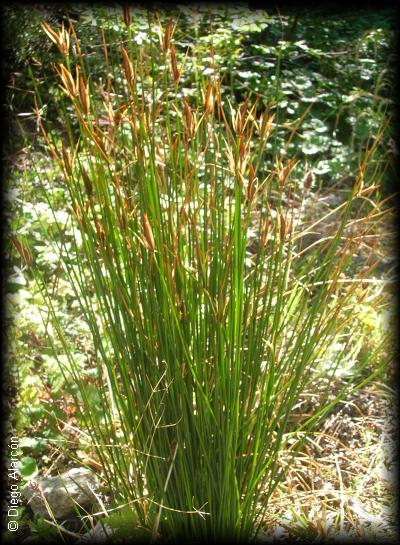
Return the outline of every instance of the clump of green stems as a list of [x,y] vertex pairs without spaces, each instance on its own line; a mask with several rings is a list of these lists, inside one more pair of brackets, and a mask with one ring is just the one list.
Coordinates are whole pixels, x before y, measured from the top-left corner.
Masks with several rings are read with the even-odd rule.
[[[129,504],[151,537],[180,538],[195,541],[228,539],[245,542],[256,535],[273,491],[285,475],[285,469],[318,422],[335,403],[382,371],[386,361],[370,370],[370,360],[359,361],[350,380],[340,382],[334,378],[343,354],[323,360],[335,337],[352,326],[347,302],[354,296],[362,297],[361,282],[374,266],[368,260],[359,271],[359,282],[344,284],[342,276],[359,244],[359,237],[369,232],[381,216],[378,205],[371,206],[362,163],[354,186],[349,189],[348,199],[335,210],[340,219],[336,232],[307,250],[300,244],[305,234],[316,228],[319,218],[305,231],[301,224],[301,207],[294,205],[309,192],[310,177],[301,185],[293,174],[296,161],[277,156],[272,164],[265,164],[265,149],[274,127],[274,114],[259,111],[257,101],[246,100],[235,109],[222,97],[219,73],[201,81],[202,92],[195,102],[182,97],[181,79],[184,66],[178,65],[173,40],[174,25],[171,21],[158,35],[149,31],[149,43],[139,47],[130,38],[119,48],[107,45],[104,33],[105,79],[102,86],[92,81],[73,28],[57,32],[44,24],[45,31],[64,55],[57,69],[68,106],[59,102],[67,134],[61,147],[41,125],[47,145],[64,176],[70,214],[79,234],[72,248],[62,248],[64,266],[93,337],[96,352],[98,396],[103,418],[95,417],[85,380],[71,354],[49,296],[48,302],[55,327],[69,357],[69,366],[61,366],[67,380],[79,388],[73,392],[77,410],[85,424],[110,494],[118,505]],[[310,384],[319,401],[304,415],[297,408]],[[352,349],[352,336],[347,334],[344,351]],[[358,223],[357,235],[348,225]]]

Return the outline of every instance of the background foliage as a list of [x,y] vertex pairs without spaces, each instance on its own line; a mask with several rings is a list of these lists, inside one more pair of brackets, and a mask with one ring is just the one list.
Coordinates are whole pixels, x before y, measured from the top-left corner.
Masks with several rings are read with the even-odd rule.
[[[396,10],[384,9],[377,11],[349,10],[339,13],[331,9],[317,8],[311,11],[298,7],[279,14],[262,10],[249,10],[239,4],[215,7],[211,10],[205,5],[165,9],[165,18],[179,16],[179,28],[176,36],[178,60],[183,59],[188,48],[196,51],[196,66],[188,67],[185,93],[194,95],[198,92],[193,84],[198,74],[206,74],[209,69],[209,50],[211,42],[215,51],[215,60],[225,78],[226,93],[232,91],[236,100],[240,103],[247,92],[252,91],[262,98],[261,104],[277,110],[281,129],[273,148],[281,149],[290,124],[306,115],[299,132],[294,136],[289,150],[298,152],[300,157],[307,160],[324,181],[332,181],[354,172],[355,166],[371,134],[377,130],[393,111]],[[30,64],[36,83],[46,102],[46,95],[59,94],[50,65],[60,57],[56,47],[45,41],[38,26],[44,17],[50,22],[66,21],[67,14],[79,21],[79,37],[87,47],[94,79],[101,70],[101,27],[118,43],[126,36],[127,30],[120,16],[120,7],[110,8],[100,7],[88,8],[67,5],[45,9],[33,6],[24,6],[18,11],[9,6],[5,8],[6,24],[6,59],[11,72],[10,109],[15,113],[29,112],[32,105],[32,83],[26,68]],[[147,20],[145,10],[138,8],[132,21],[138,43],[146,40]],[[380,158],[384,163],[393,150],[393,132],[391,127],[382,141]],[[46,117],[56,124],[60,121],[49,111]],[[390,185],[393,174],[390,170],[385,182]]]

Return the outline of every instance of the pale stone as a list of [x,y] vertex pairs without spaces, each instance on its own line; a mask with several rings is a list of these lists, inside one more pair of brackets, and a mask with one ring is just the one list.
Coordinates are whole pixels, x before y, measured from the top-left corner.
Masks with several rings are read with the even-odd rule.
[[42,496],[39,490],[41,490],[53,514],[56,519],[61,519],[75,513],[76,504],[84,508],[89,508],[96,503],[96,498],[90,488],[94,490],[98,489],[99,485],[97,478],[91,471],[85,468],[75,468],[56,476],[39,478],[32,480],[24,487],[23,492],[27,500],[35,515],[49,518],[49,513]]
[[105,523],[102,521],[98,521],[94,528],[93,528],[88,532],[82,536],[78,543],[80,544],[105,543],[109,543],[111,538],[113,534],[113,530]]

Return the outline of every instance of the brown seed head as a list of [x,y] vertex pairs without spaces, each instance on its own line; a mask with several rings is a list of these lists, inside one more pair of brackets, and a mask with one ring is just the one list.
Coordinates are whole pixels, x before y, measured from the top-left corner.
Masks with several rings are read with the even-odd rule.
[[303,179],[303,187],[305,192],[308,193],[309,189],[311,188],[315,181],[315,177],[312,171],[307,171]]
[[78,203],[74,203],[70,209],[68,210],[73,213],[73,214],[76,218],[79,224],[82,224],[82,211],[80,206]]
[[258,180],[255,176],[255,171],[253,166],[250,162],[249,167],[249,180],[247,190],[247,200],[248,202],[252,202],[258,187]]
[[128,53],[125,48],[121,46],[120,50],[122,55],[122,62],[125,74],[128,84],[129,85],[131,85],[133,80],[133,71],[132,64],[129,57]]
[[154,252],[155,248],[155,243],[153,233],[147,216],[145,212],[142,212],[143,233],[144,235],[145,242],[148,248],[151,252]]
[[57,33],[52,29],[48,23],[44,22],[45,23],[41,23],[41,26],[44,31],[48,36],[52,42],[59,46],[59,38]]
[[206,114],[212,114],[214,109],[214,92],[212,84],[208,84],[206,89],[204,106]]
[[236,115],[234,121],[234,127],[237,134],[238,135],[242,135],[248,118],[247,106],[249,101],[249,96],[242,105]]
[[65,30],[63,22],[61,29],[58,33],[53,30],[48,23],[45,22],[40,24],[42,28],[52,42],[56,44],[61,54],[65,55],[69,55],[70,37],[68,31]]
[[292,158],[284,168],[281,163],[278,166],[278,180],[280,187],[284,186],[291,172],[295,165],[296,161]]
[[105,244],[106,236],[102,225],[95,213],[94,214],[94,220],[96,228],[97,235],[103,245]]
[[170,47],[170,45],[172,37],[174,30],[174,26],[172,20],[170,20],[167,25],[164,35],[163,40],[162,47],[165,52],[167,52]]
[[85,115],[88,115],[90,107],[90,98],[88,85],[85,85],[84,79],[83,78],[81,74],[79,76],[79,93],[82,110]]
[[184,113],[185,117],[186,127],[189,139],[193,137],[194,133],[195,125],[193,113],[186,99],[183,99],[184,109]]
[[262,246],[266,246],[268,239],[268,237],[270,225],[268,217],[266,217],[263,222],[262,228],[261,241]]
[[63,143],[62,148],[62,154],[66,172],[70,177],[72,174],[72,164],[71,157],[68,150],[65,147]]
[[60,78],[64,86],[64,91],[69,95],[71,99],[77,95],[77,88],[74,80],[70,72],[63,64],[59,64],[57,70]]
[[260,120],[260,134],[262,138],[267,139],[268,139],[269,136],[272,128],[272,124],[275,116],[275,113],[268,117],[265,112],[262,116],[262,120]]
[[28,267],[32,266],[32,256],[30,251],[28,247],[27,247],[18,239],[14,236],[11,236],[11,239],[21,258],[24,265]]
[[89,176],[84,168],[82,168],[82,176],[83,178],[86,191],[89,197],[91,197],[93,193],[93,185],[89,177]]
[[170,57],[171,62],[171,66],[174,84],[178,82],[180,77],[180,72],[178,68],[175,50],[173,43],[170,47],[170,51],[171,59]]
[[70,37],[68,31],[64,28],[64,24],[62,24],[62,26],[61,30],[59,34],[60,46],[60,52],[65,55],[69,55]]
[[279,213],[279,219],[280,239],[282,243],[283,243],[286,237],[287,229],[286,221],[282,213]]
[[179,135],[176,133],[173,138],[172,147],[172,153],[176,153],[176,150],[178,145],[179,139]]

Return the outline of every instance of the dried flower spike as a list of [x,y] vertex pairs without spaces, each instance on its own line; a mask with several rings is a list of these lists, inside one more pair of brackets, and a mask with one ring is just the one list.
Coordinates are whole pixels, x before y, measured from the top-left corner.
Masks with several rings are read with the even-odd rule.
[[268,117],[265,112],[262,116],[262,120],[260,120],[261,124],[260,129],[260,133],[263,139],[268,139],[269,136],[272,129],[272,125],[275,115],[275,113]]
[[186,127],[189,139],[193,137],[195,128],[195,124],[193,115],[192,110],[189,105],[189,104],[186,99],[183,99],[184,109],[184,113],[185,117]]
[[303,187],[305,192],[308,193],[310,189],[314,184],[315,180],[315,177],[312,171],[307,171],[303,179]]
[[69,55],[69,51],[70,41],[69,33],[65,30],[63,22],[61,29],[58,33],[53,30],[48,23],[45,22],[40,24],[42,28],[52,42],[56,44],[61,54],[65,55]]
[[133,70],[131,62],[128,54],[125,48],[121,46],[120,50],[122,55],[122,62],[125,74],[128,84],[129,85],[131,85],[133,80]]
[[175,49],[174,45],[172,44],[170,49],[171,59],[171,64],[172,72],[174,83],[178,83],[180,76],[180,72],[178,68],[176,56]]
[[208,84],[205,95],[205,99],[204,104],[205,112],[209,114],[212,114],[214,109],[214,93],[213,88],[211,84]]
[[292,159],[288,163],[284,168],[280,162],[278,165],[278,180],[280,187],[284,186],[288,178],[296,163],[296,161]]
[[60,78],[64,86],[63,89],[70,97],[71,99],[77,95],[78,91],[73,77],[69,70],[62,64],[59,64],[57,70]]
[[79,75],[79,94],[83,112],[86,115],[88,115],[90,107],[90,99],[89,88],[87,84],[86,86],[83,78],[82,75]]
[[261,242],[262,246],[266,246],[268,239],[270,225],[268,217],[267,216],[264,220],[262,227],[262,229]]
[[62,154],[66,172],[67,172],[68,176],[71,176],[72,174],[72,163],[71,158],[69,152],[65,147],[63,143],[62,148]]
[[247,201],[251,203],[257,190],[258,184],[258,180],[256,176],[255,178],[255,171],[253,166],[250,162],[249,167],[249,180],[247,190]]
[[155,248],[155,243],[153,233],[146,213],[142,212],[143,231],[144,235],[145,242],[148,248],[151,252],[154,252]]
[[171,19],[168,23],[164,34],[162,46],[163,50],[166,52],[169,50],[173,33],[174,31],[174,26],[172,21]]
[[131,23],[131,18],[129,8],[129,6],[127,2],[124,2],[123,7],[123,19],[126,26],[129,27]]
[[25,266],[30,267],[32,264],[32,256],[30,251],[25,245],[21,243],[21,241],[14,236],[12,236],[11,239],[21,258]]
[[286,237],[287,229],[286,221],[282,213],[279,213],[279,219],[280,239],[282,243],[283,243]]

